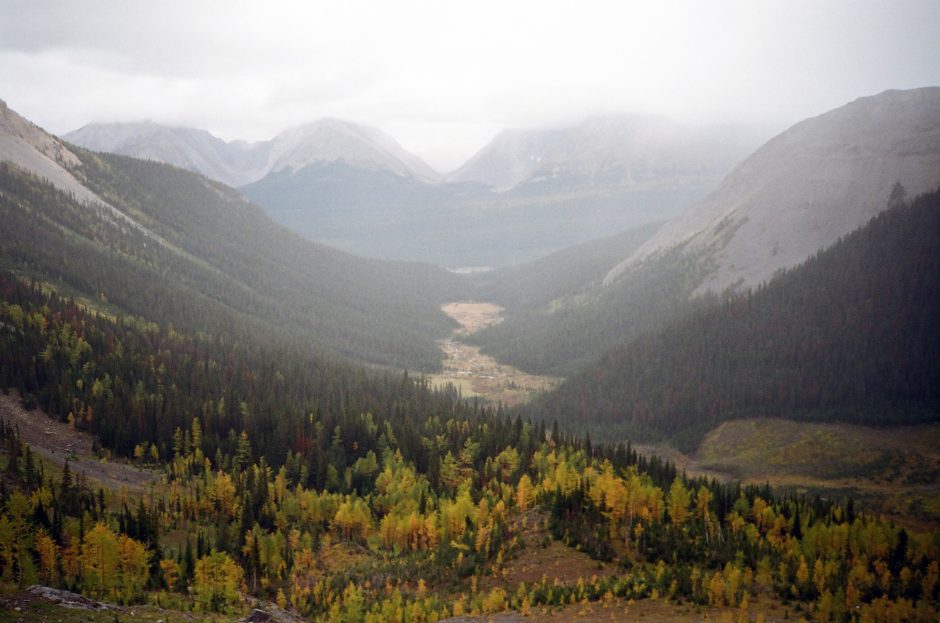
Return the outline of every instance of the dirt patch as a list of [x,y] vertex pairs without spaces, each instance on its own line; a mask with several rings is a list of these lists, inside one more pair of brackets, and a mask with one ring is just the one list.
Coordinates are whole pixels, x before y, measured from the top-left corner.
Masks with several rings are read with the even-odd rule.
[[484,302],[461,301],[446,304],[441,307],[442,311],[460,324],[461,328],[456,331],[462,335],[468,335],[487,327],[500,323],[502,319],[502,313],[504,309],[500,306],[492,303]]
[[540,510],[535,510],[514,521],[510,528],[523,546],[507,559],[495,577],[484,582],[484,588],[499,585],[515,588],[521,581],[530,584],[545,579],[563,584],[575,584],[580,580],[589,581],[594,577],[600,578],[613,576],[619,573],[617,565],[593,559],[588,555],[556,540],[548,540],[546,526],[549,514]]
[[442,305],[442,310],[459,323],[461,327],[454,331],[454,337],[438,341],[439,346],[446,357],[443,366],[445,371],[430,377],[432,384],[439,385],[451,384],[459,388],[465,397],[481,397],[490,402],[513,406],[525,402],[538,392],[547,390],[558,383],[558,379],[526,373],[511,366],[502,364],[492,357],[482,353],[479,348],[462,342],[458,338],[492,325],[501,322],[503,308],[492,303],[463,301]]
[[730,482],[735,480],[734,476],[727,472],[712,468],[707,469],[693,456],[688,455],[671,446],[664,444],[634,444],[633,449],[641,455],[650,456],[655,456],[673,463],[679,472],[685,472],[688,477],[703,477],[717,480],[721,482]]
[[596,560],[584,553],[567,546],[557,541],[552,541],[544,547],[539,544],[529,544],[523,552],[504,566],[504,578],[509,586],[517,586],[520,582],[535,583],[545,578],[550,582],[557,581],[562,584],[576,584],[578,580],[591,581],[595,576],[599,578],[617,575],[618,571],[615,565]]
[[32,450],[58,467],[62,467],[68,459],[72,473],[77,475],[84,472],[86,478],[107,489],[115,490],[123,486],[130,492],[141,492],[151,483],[156,482],[158,477],[155,473],[137,468],[122,462],[103,462],[96,457],[92,450],[93,436],[73,429],[68,424],[57,421],[38,409],[27,410],[22,407],[18,394],[12,392],[8,395],[0,394],[0,419],[17,427],[22,440],[29,444]]

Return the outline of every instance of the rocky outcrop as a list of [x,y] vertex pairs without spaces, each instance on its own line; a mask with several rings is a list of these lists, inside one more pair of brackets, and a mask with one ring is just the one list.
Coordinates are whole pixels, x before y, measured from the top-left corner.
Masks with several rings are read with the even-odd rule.
[[68,591],[41,585],[32,585],[26,590],[31,594],[61,606],[74,609],[91,610],[103,610],[112,607],[107,604],[92,600],[79,594]]

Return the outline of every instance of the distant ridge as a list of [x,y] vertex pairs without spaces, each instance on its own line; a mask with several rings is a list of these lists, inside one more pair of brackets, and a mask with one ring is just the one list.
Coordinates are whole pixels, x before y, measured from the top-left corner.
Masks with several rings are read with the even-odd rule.
[[170,163],[237,187],[241,194],[264,208],[270,216],[303,236],[359,255],[381,259],[425,261],[448,267],[479,266],[501,267],[532,260],[569,246],[672,217],[713,189],[720,179],[764,138],[756,129],[738,126],[689,127],[651,116],[624,115],[591,118],[569,129],[544,131],[506,131],[456,172],[444,177],[379,130],[335,119],[325,119],[283,132],[267,142],[225,142],[200,129],[170,128],[150,122],[131,124],[93,124],[65,135],[65,139],[90,149]]
[[550,130],[507,130],[498,135],[458,169],[447,176],[448,181],[480,183],[499,193],[530,185],[577,187],[620,186],[668,180],[706,178],[722,175],[759,144],[756,131],[740,126],[687,126],[656,117],[636,115],[594,116],[575,126]]
[[418,157],[402,148],[394,139],[377,129],[335,119],[324,119],[282,132],[271,140],[252,143],[241,141],[226,142],[204,130],[181,127],[168,127],[149,121],[134,123],[90,124],[64,135],[65,140],[88,149],[159,161],[197,172],[232,186],[242,186],[261,179],[269,174],[287,170],[296,171],[315,163],[342,161],[349,165],[368,169],[389,171],[397,175],[431,183],[439,181],[439,175]]

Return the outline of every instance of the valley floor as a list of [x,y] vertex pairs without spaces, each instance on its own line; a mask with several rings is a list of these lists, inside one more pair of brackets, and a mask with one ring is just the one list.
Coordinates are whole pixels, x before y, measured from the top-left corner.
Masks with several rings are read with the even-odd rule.
[[514,406],[527,401],[537,392],[548,390],[558,383],[558,379],[526,373],[514,367],[502,364],[492,357],[482,353],[479,348],[465,343],[460,338],[502,321],[502,308],[492,303],[463,301],[443,305],[442,310],[461,325],[455,330],[452,337],[439,341],[440,348],[446,356],[443,373],[430,376],[433,385],[452,384],[460,389],[464,397],[480,397],[491,403],[501,403],[507,406]]

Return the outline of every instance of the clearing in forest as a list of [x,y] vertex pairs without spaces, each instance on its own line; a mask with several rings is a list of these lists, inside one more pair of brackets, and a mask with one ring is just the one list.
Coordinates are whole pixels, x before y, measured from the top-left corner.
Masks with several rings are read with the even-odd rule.
[[492,357],[481,352],[480,348],[464,343],[460,338],[502,321],[502,307],[491,303],[483,302],[462,301],[443,305],[441,309],[461,326],[453,332],[452,337],[437,342],[446,357],[443,366],[443,372],[429,376],[433,385],[451,384],[459,388],[465,397],[478,396],[492,403],[501,403],[508,406],[518,405],[530,399],[535,393],[549,389],[558,383],[558,379],[526,373],[512,366],[502,364]]
[[104,461],[95,456],[92,449],[93,435],[76,430],[69,425],[50,417],[39,408],[26,410],[15,392],[9,394],[0,394],[0,419],[17,428],[22,441],[28,443],[33,452],[58,467],[62,467],[68,459],[72,474],[79,477],[83,472],[86,478],[97,483],[107,489],[118,490],[123,486],[130,492],[141,492],[150,484],[156,482],[157,477],[153,472],[141,469],[122,462]]
[[934,529],[940,524],[940,424],[899,427],[874,427],[841,423],[798,422],[776,418],[749,418],[724,422],[708,433],[694,454],[686,455],[665,445],[641,445],[634,448],[643,454],[655,454],[671,461],[690,475],[756,484],[768,483],[774,487],[791,489],[803,493],[839,498],[853,497],[856,501],[890,515],[915,528]]

